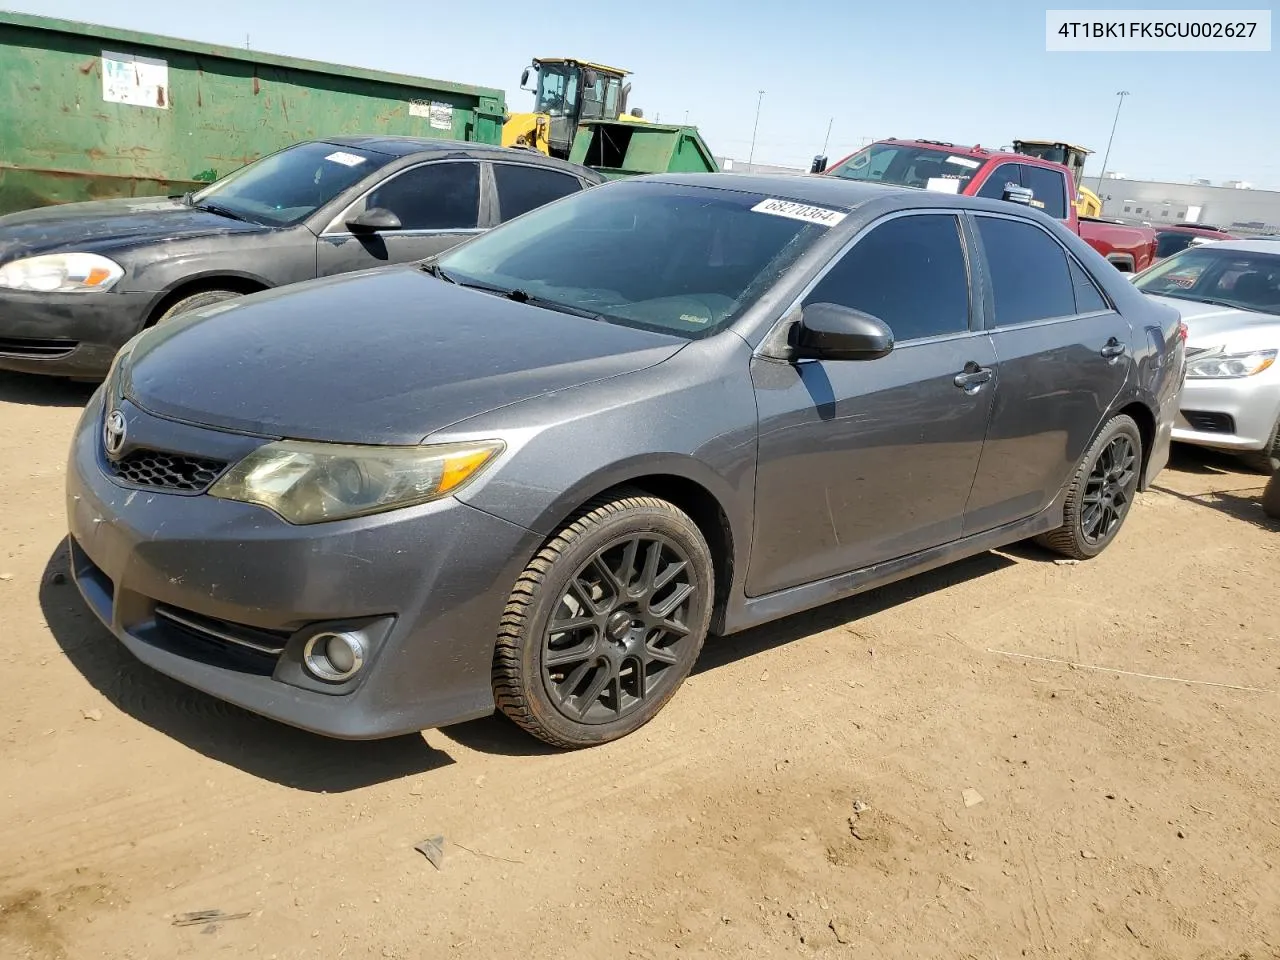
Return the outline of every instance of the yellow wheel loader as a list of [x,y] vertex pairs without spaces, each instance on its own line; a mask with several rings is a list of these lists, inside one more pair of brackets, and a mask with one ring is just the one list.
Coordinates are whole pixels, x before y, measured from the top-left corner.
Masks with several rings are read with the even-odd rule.
[[[503,127],[502,142],[504,146],[522,147],[560,158],[568,158],[580,122],[587,121],[640,121],[643,115],[638,109],[627,115],[627,102],[631,87],[625,80],[629,72],[623,69],[571,58],[544,57],[534,59],[522,74],[520,88],[534,93],[535,100],[533,112],[508,114]],[[532,77],[535,85],[529,86]]]

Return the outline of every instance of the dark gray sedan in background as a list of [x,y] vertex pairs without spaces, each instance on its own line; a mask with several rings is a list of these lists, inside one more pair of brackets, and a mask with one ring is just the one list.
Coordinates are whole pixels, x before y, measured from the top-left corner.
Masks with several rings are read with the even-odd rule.
[[73,440],[67,492],[73,575],[89,605],[136,656],[164,673],[257,713],[345,739],[389,736],[503,711],[531,734],[566,748],[601,743],[634,731],[658,712],[688,675],[708,632],[731,633],[1030,536],[1075,559],[1095,556],[1115,538],[1139,490],[1165,465],[1181,382],[1184,332],[1176,312],[1147,298],[1062,225],[1025,206],[822,178],[690,175],[634,178],[575,194],[460,246],[425,265],[319,280],[178,318],[132,339],[86,409]]
[[183,312],[280,285],[372,267],[421,260],[533,208],[601,182],[595,171],[528,151],[426,138],[347,137],[300,143],[251,163],[205,189],[182,198],[118,199],[47,207],[0,217],[0,369],[91,378],[103,376],[118,348],[139,330]]

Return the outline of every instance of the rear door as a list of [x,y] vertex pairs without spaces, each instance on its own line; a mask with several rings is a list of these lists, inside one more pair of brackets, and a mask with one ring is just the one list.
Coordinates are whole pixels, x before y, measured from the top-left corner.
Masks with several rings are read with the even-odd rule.
[[755,534],[747,582],[748,594],[758,596],[914,553],[960,537],[965,506],[979,460],[995,386],[994,353],[987,334],[975,328],[966,245],[955,212],[925,212],[893,216],[877,222],[831,265],[803,302],[840,304],[878,316],[893,329],[897,343],[890,355],[866,362],[805,360],[790,364],[757,357],[751,367],[759,420]]
[[981,254],[987,307],[985,314],[1000,372],[990,424],[965,517],[964,534],[977,533],[1036,514],[1052,502],[1081,458],[1131,371],[1133,355],[1129,322],[1114,310],[1086,269],[1043,227],[1027,219],[985,213],[972,215],[970,222]]
[[[317,257],[318,275],[323,276],[421,259],[440,253],[481,231],[482,196],[480,166],[476,160],[434,160],[396,172],[358,199],[321,234]],[[384,208],[400,219],[399,229],[368,232],[351,230],[346,222],[372,208]]]
[[493,214],[495,223],[503,223],[532,210],[583,189],[582,180],[568,173],[543,166],[510,162],[493,162],[492,167],[494,182],[495,202]]

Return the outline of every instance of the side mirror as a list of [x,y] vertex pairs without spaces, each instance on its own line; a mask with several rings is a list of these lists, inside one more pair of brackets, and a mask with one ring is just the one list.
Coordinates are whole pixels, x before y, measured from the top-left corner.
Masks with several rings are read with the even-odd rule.
[[525,89],[528,83],[530,74],[530,68],[526,67],[522,72],[519,85],[521,89]]
[[589,69],[583,70],[583,82],[584,88],[595,88],[598,79],[596,71]]
[[894,346],[894,335],[888,326],[878,318],[854,309],[829,303],[815,303],[804,306],[793,344],[793,359],[848,360],[861,361],[878,359],[890,353]]
[[1010,183],[1006,183],[1002,196],[1002,200],[1029,206],[1034,198],[1034,191],[1030,188],[1025,187]]
[[392,231],[402,229],[402,224],[398,216],[386,208],[376,207],[370,207],[358,216],[348,220],[345,225],[354,232],[365,232]]
[[828,164],[828,158],[825,156],[814,156],[810,170],[810,174],[821,174],[826,171]]

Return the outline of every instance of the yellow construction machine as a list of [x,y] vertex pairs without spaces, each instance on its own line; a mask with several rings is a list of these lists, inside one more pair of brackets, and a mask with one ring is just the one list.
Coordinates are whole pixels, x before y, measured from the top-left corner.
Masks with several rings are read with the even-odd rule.
[[1015,152],[1044,159],[1065,165],[1071,170],[1077,189],[1076,207],[1079,217],[1100,217],[1102,212],[1102,202],[1098,195],[1083,184],[1083,171],[1085,158],[1093,152],[1087,148],[1058,141],[1034,140],[1014,140],[1013,147]]
[[[638,108],[627,115],[627,102],[631,87],[625,80],[630,73],[623,69],[572,58],[536,57],[521,75],[520,88],[534,94],[535,99],[533,112],[508,114],[503,126],[502,145],[528,148],[556,157],[567,158],[580,122],[592,120],[614,121],[618,120],[639,121],[643,116]],[[535,86],[529,87],[531,76]]]

